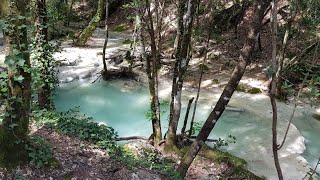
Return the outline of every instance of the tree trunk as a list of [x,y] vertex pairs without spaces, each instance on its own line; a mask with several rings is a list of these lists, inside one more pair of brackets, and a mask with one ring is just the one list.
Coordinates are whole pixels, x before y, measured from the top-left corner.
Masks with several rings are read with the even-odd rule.
[[34,51],[35,56],[34,60],[38,65],[39,70],[40,68],[40,78],[43,82],[43,86],[39,88],[38,99],[38,105],[42,108],[48,109],[52,109],[53,104],[51,95],[50,80],[49,82],[51,72],[50,71],[50,67],[51,63],[48,61],[52,60],[47,58],[48,42],[47,16],[46,5],[46,0],[36,0],[35,5],[35,33],[36,31],[35,38],[35,43],[36,43]]
[[158,55],[159,51],[159,49],[157,50],[155,33],[153,20],[150,7],[150,3],[149,0],[146,0],[147,19],[149,20],[148,28],[148,32],[150,37],[150,41],[152,60],[148,59],[147,59],[149,66],[147,66],[147,70],[149,82],[149,89],[151,97],[151,101],[152,121],[154,140],[154,144],[156,145],[162,140],[162,136],[160,118],[160,106],[158,94],[158,68],[160,60],[160,56]]
[[272,79],[270,88],[269,92],[271,93],[269,94],[272,107],[273,116],[272,117],[272,148],[275,166],[276,168],[279,180],[283,180],[283,177],[281,168],[278,155],[278,151],[277,132],[277,121],[278,121],[276,100],[277,88],[277,36],[277,4],[278,4],[277,0],[273,0],[271,4],[272,6],[271,12],[272,14],[270,20],[271,18],[271,23],[272,43]]
[[[146,72],[148,79],[149,90],[150,96],[150,108],[152,115],[151,117],[153,133],[154,144],[156,147],[161,140],[162,140],[162,136],[160,118],[160,108],[158,95],[157,91],[158,91],[157,85],[158,87],[157,76],[157,53],[154,34],[153,23],[151,14],[149,1],[146,1],[146,6],[147,14],[149,21],[150,22],[141,22],[140,14],[137,12],[136,18],[138,29],[141,47],[142,52],[141,52],[145,65]],[[149,23],[148,34],[150,35],[151,43],[151,50],[152,56],[151,58],[147,56],[145,49],[144,23]]]
[[196,98],[194,105],[192,117],[191,119],[189,132],[188,137],[190,138],[192,134],[192,131],[195,117],[197,105],[198,100],[200,95],[201,85],[203,75],[204,71],[204,67],[200,67],[201,69],[200,76],[199,80],[197,93]]
[[89,25],[85,28],[77,39],[75,43],[75,45],[80,46],[84,46],[89,38],[90,38],[95,30],[98,26],[100,21],[101,21],[104,7],[104,0],[99,0],[98,2],[98,6],[97,11],[95,15],[91,21],[90,21]]
[[103,52],[102,56],[103,64],[103,73],[102,73],[104,77],[104,79],[107,75],[107,71],[106,56],[105,58],[106,54],[106,49],[108,42],[109,31],[108,30],[108,16],[109,0],[106,0],[105,3],[106,8],[105,23],[105,39],[103,47]]
[[181,130],[181,133],[184,137],[185,132],[188,119],[191,106],[192,103],[194,99],[194,97],[190,98],[192,99],[189,99],[187,108],[184,121],[183,126]]
[[[170,115],[168,133],[166,144],[170,146],[176,145],[176,133],[179,120],[181,111],[181,96],[184,78],[185,73],[190,59],[188,56],[189,54],[191,38],[193,21],[195,12],[197,5],[196,7],[197,0],[189,0],[187,10],[185,21],[184,23],[182,18],[179,20],[179,24],[180,36],[177,48],[176,59],[174,70],[172,88],[171,96],[170,111]],[[185,2],[182,0],[179,1],[179,16],[183,17],[184,11],[183,13],[184,5],[181,4]]]
[[183,34],[184,29],[183,26],[183,18],[185,11],[186,5],[185,7],[186,1],[187,0],[179,0],[178,5],[178,14],[177,25],[178,23],[177,29],[177,33],[175,39],[174,45],[174,49],[171,56],[172,56],[172,58],[176,57],[177,53],[177,49],[179,45],[181,42],[181,41]]
[[[4,31],[6,44],[6,62],[8,65],[8,92],[6,95],[7,99],[5,112],[5,116],[0,127],[0,166],[11,168],[28,159],[28,154],[25,148],[28,133],[29,117],[30,110],[31,90],[30,81],[31,83],[31,76],[29,72],[24,69],[30,69],[30,63],[27,36],[26,17],[27,12],[25,7],[29,4],[28,0],[23,1],[19,0],[8,0],[8,14],[6,14],[8,18],[9,27]],[[25,18],[15,18],[19,16]],[[22,59],[24,62],[20,64]]]
[[216,105],[210,114],[198,135],[196,140],[193,143],[183,158],[178,168],[178,171],[183,178],[185,176],[190,165],[205,142],[211,131],[214,127],[219,119],[230,99],[243,75],[245,71],[246,66],[250,63],[250,59],[256,43],[255,38],[257,34],[260,29],[264,11],[269,5],[271,0],[256,0],[253,9],[252,13],[247,18],[249,23],[248,28],[246,41],[242,49],[240,54],[239,61],[232,74],[232,75],[222,93]]

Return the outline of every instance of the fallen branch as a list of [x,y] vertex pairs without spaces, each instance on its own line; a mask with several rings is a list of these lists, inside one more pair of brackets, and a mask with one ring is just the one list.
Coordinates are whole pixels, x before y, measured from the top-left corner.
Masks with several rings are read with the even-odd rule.
[[144,136],[130,136],[128,137],[122,137],[114,138],[111,140],[117,141],[121,141],[134,140],[139,139],[144,140],[148,140],[150,139]]
[[309,46],[301,52],[301,53],[294,57],[288,62],[284,64],[284,68],[289,68],[293,65],[297,63],[302,59],[303,59],[304,55],[308,54],[310,52],[316,47],[319,42],[320,41],[318,41],[314,43]]
[[[206,142],[218,142],[220,140],[214,139],[207,139]],[[198,136],[192,136],[189,138],[194,139],[198,138],[196,137]]]
[[92,84],[96,82],[98,79],[99,81],[102,75],[102,73],[100,73],[100,74],[92,83]]

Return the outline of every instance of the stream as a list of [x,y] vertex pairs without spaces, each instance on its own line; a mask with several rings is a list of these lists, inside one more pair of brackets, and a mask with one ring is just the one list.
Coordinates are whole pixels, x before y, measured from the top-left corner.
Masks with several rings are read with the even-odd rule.
[[[135,135],[148,136],[152,133],[151,122],[147,120],[144,114],[149,108],[149,96],[148,89],[137,82],[120,80],[107,82],[99,81],[92,83],[96,78],[96,74],[102,70],[100,54],[102,50],[104,33],[103,29],[97,29],[88,43],[90,48],[77,48],[72,46],[70,41],[62,42],[63,52],[54,54],[55,59],[65,64],[58,68],[59,72],[58,76],[60,83],[53,101],[58,111],[64,111],[79,106],[81,111],[100,123],[104,123],[114,128],[120,136],[131,136]],[[262,94],[254,95],[236,92],[230,101],[230,105],[245,109],[241,112],[225,111],[216,126],[210,134],[210,138],[221,138],[226,139],[228,135],[236,136],[236,143],[232,143],[222,149],[248,161],[248,169],[259,176],[264,176],[268,179],[278,179],[272,157],[271,119],[272,113],[269,97]],[[317,109],[308,107],[298,107],[285,144],[279,152],[280,162],[285,179],[302,179],[310,169],[314,167],[320,155],[320,122],[310,116]],[[206,119],[221,94],[221,90],[202,90],[195,120],[201,125]],[[111,32],[107,50],[107,54],[111,56],[128,49],[129,45],[121,43],[126,39],[130,38],[129,34]],[[278,102],[278,109],[279,119],[278,128],[279,142],[282,138],[292,111],[293,106]],[[196,89],[190,89],[183,92],[183,103],[180,124],[184,118],[187,101],[196,95]],[[160,95],[162,100],[168,100],[171,90],[170,83],[160,85]],[[163,133],[168,128],[168,108],[163,108],[161,119]],[[0,63],[4,58],[4,47],[0,47]]]
[[[127,81],[119,80],[107,82],[102,81],[91,84],[92,80],[86,80],[74,81],[70,83],[61,84],[57,90],[54,101],[58,111],[64,111],[79,105],[81,112],[93,117],[97,122],[106,124],[113,127],[118,133],[120,137],[131,136],[148,136],[152,133],[151,122],[147,120],[144,114],[149,108],[149,96],[147,88],[133,81]],[[228,134],[236,137],[236,143],[221,148],[248,161],[248,169],[258,175],[267,177],[269,179],[277,179],[272,157],[271,138],[271,111],[268,107],[269,99],[263,95],[250,95],[242,93],[236,93],[233,97],[230,104],[243,108],[245,112],[239,112],[225,111],[214,129],[210,134],[210,138],[219,138],[227,139]],[[320,135],[320,122],[313,119],[311,116],[308,107],[303,109],[298,109],[294,123],[298,130],[293,125],[289,132],[287,141],[279,154],[281,165],[286,179],[302,179],[309,170],[308,164],[314,167],[320,152],[320,143],[317,139]],[[205,121],[219,95],[204,91],[201,95],[195,121],[201,124]],[[284,116],[290,114],[292,108],[282,103],[278,103],[280,120]],[[163,133],[167,129],[168,123],[168,108],[164,108],[161,120]],[[188,98],[195,95],[195,93],[186,91],[183,96],[183,103],[181,119],[184,119],[185,110]],[[161,100],[168,100],[169,96],[169,87],[160,87]],[[286,121],[279,121],[279,137],[283,137]],[[177,129],[181,129],[182,120],[180,120],[180,127]]]
[[[103,43],[104,31],[98,28],[88,43],[90,48],[79,48],[70,46],[68,42],[64,42],[62,52],[55,55],[56,60],[66,60],[71,64],[58,67],[60,84],[57,89],[54,101],[58,111],[65,111],[80,105],[80,110],[100,123],[104,123],[114,128],[120,136],[149,136],[152,131],[151,122],[143,115],[149,110],[149,96],[148,89],[138,82],[119,80],[106,82],[102,80],[92,83],[97,78],[97,74],[102,70],[101,54]],[[208,138],[221,138],[226,139],[228,135],[236,136],[236,143],[232,143],[222,149],[247,161],[249,170],[260,176],[264,176],[268,179],[278,179],[273,161],[272,148],[271,122],[272,112],[269,97],[263,94],[254,95],[236,92],[228,104],[245,110],[241,112],[225,111]],[[279,153],[280,162],[285,179],[302,179],[310,169],[314,167],[320,155],[320,122],[310,116],[316,109],[308,107],[298,107],[286,141]],[[203,89],[200,96],[195,121],[201,125],[205,121],[219,97],[222,89],[213,89],[207,90]],[[122,51],[129,49],[129,44],[123,44],[125,39],[131,39],[130,34],[111,32],[107,52],[107,56],[112,56]],[[278,130],[279,142],[283,136],[294,106],[278,102]],[[183,90],[182,99],[183,103],[179,131],[184,117],[187,101],[196,95],[196,88]],[[161,82],[159,89],[160,101],[169,100],[171,89],[171,82]],[[161,117],[162,128],[163,134],[168,126],[168,108],[163,107]],[[109,64],[107,68],[116,68]]]

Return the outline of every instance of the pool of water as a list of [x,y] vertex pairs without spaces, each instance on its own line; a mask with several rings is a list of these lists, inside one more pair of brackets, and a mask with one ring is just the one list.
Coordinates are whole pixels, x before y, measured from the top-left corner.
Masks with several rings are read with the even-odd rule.
[[[130,136],[149,136],[152,131],[151,122],[147,120],[144,114],[149,110],[149,96],[147,88],[130,81],[119,81],[105,82],[103,81],[94,83],[79,81],[61,85],[57,89],[54,101],[58,111],[64,111],[76,106],[80,106],[80,110],[88,115],[93,117],[97,122],[101,122],[113,127],[121,137]],[[214,130],[210,133],[210,138],[222,138],[226,139],[228,135],[235,136],[237,139],[235,144],[231,144],[224,149],[247,160],[249,164],[249,169],[259,174],[259,172],[268,173],[274,173],[273,163],[267,162],[274,160],[269,156],[272,151],[270,142],[265,139],[271,139],[271,121],[267,120],[247,111],[243,112],[237,112],[225,111]],[[312,119],[306,119],[299,117],[294,123],[306,139],[305,143],[307,148],[303,155],[311,165],[315,165],[317,158],[320,154],[320,143],[317,139],[320,135],[320,123]],[[213,103],[199,103],[195,121],[201,123],[205,121],[212,107]],[[285,146],[286,152],[283,156],[286,158],[296,154],[290,152],[294,152],[298,143],[293,142],[302,140],[298,138],[288,138],[288,146]],[[161,120],[163,133],[168,125],[168,108],[165,108]],[[292,171],[292,167],[286,167],[291,164],[284,159],[282,165],[288,172]],[[184,119],[186,107],[182,107],[181,119]],[[274,175],[269,177],[274,180]],[[180,128],[181,126],[182,120],[180,120]],[[185,101],[184,105],[188,104]]]

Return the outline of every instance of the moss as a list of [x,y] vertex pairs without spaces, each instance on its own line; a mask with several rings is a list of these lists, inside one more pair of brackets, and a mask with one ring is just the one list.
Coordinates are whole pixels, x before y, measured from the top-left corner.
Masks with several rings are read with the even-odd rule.
[[112,29],[111,31],[117,32],[121,32],[125,31],[129,29],[129,26],[124,24],[117,26],[113,28]]
[[257,94],[262,93],[261,89],[254,87],[251,86],[246,84],[241,83],[239,84],[238,85],[236,89],[237,91],[244,92],[252,94]]
[[264,179],[264,178],[256,176],[256,175],[246,169],[247,163],[246,161],[238,157],[234,156],[227,152],[219,151],[221,150],[211,148],[207,146],[204,146],[199,153],[199,155],[212,160],[212,161],[221,163],[222,162],[226,163],[231,167],[232,171],[231,173],[226,176],[231,177],[233,177],[237,179],[255,179],[257,180]]
[[213,83],[215,84],[219,84],[219,80],[217,79],[213,79]]
[[175,155],[180,157],[184,157],[183,156],[185,153],[181,150],[183,149],[179,149],[176,145],[172,144],[166,144],[164,148],[164,150],[166,153]]
[[247,88],[245,84],[240,83],[239,85],[238,83],[238,87],[237,85],[236,91],[245,92],[246,92],[246,90]]
[[61,167],[61,165],[58,159],[54,158],[52,158],[49,162],[50,168],[55,169],[59,169],[57,168]]
[[106,1],[100,0],[98,2],[98,8],[96,14],[90,22],[88,26],[85,28],[77,39],[75,43],[78,46],[84,46],[89,38],[90,37],[91,37],[93,33],[98,26],[99,23],[102,18],[103,9],[105,2]]
[[248,163],[244,160],[238,157],[234,156],[227,152],[219,151],[221,150],[211,148],[207,146],[205,146],[201,149],[200,154],[200,155],[207,158],[212,160],[216,162],[226,162],[231,164],[235,167],[245,167],[247,164]]
[[254,87],[250,89],[249,88],[248,93],[253,94],[258,94],[263,92],[258,88]]
[[64,177],[63,175],[63,180],[71,180],[73,178],[69,175],[65,175]]

